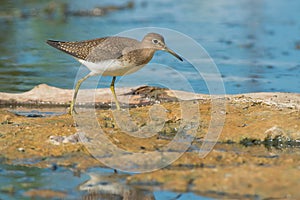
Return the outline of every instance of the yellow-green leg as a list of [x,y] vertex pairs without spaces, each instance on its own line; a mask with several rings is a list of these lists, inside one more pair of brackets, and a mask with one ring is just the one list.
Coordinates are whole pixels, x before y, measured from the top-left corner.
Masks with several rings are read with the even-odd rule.
[[78,91],[83,81],[84,81],[91,76],[93,75],[89,74],[87,75],[81,79],[76,83],[75,90],[72,101],[70,105],[70,106],[69,114],[73,115],[71,114],[76,113],[75,109],[74,105],[75,107],[75,104],[77,96]]
[[110,86],[110,87],[112,94],[113,94],[117,109],[118,110],[120,110],[120,106],[116,95],[114,85],[116,78],[114,75]]

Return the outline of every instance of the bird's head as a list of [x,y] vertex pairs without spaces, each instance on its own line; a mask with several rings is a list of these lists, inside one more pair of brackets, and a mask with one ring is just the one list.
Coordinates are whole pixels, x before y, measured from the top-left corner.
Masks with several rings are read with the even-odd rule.
[[149,33],[143,38],[142,42],[143,46],[147,48],[151,48],[152,49],[165,51],[171,54],[177,58],[178,59],[182,61],[184,60],[176,53],[173,50],[169,49],[165,43],[164,38],[162,35],[155,33]]

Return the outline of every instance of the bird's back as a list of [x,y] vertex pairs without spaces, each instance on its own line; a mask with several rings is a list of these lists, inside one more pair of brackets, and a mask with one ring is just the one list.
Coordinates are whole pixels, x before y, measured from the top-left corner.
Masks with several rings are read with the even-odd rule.
[[124,55],[124,49],[128,48],[132,48],[133,46],[137,46],[141,43],[134,39],[123,37],[106,37],[90,40],[71,42],[57,41],[51,40],[47,40],[47,43],[51,46],[60,50],[78,59],[84,60],[95,63],[100,62],[107,60],[113,59],[117,59]]

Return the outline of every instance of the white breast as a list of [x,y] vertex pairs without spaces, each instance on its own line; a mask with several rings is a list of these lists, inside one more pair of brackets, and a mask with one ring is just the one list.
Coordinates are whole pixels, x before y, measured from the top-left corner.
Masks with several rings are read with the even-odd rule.
[[97,63],[95,63],[87,61],[80,59],[78,59],[78,61],[89,69],[94,75],[113,76],[121,76],[133,73],[145,66],[146,65],[143,65],[135,66],[129,63],[123,63],[117,60],[107,60]]

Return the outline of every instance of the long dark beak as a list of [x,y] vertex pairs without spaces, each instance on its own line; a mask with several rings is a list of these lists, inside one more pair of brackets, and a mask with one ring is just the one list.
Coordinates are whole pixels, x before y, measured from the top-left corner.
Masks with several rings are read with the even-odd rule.
[[164,51],[165,51],[171,54],[181,61],[183,61],[183,59],[177,54],[172,50],[165,46]]

